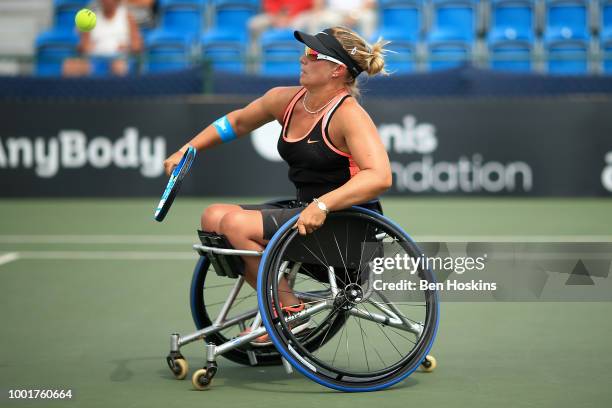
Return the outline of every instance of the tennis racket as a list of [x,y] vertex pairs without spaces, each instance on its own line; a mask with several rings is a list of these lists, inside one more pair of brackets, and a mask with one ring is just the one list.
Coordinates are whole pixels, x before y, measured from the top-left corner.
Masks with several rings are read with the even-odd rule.
[[154,217],[156,221],[161,222],[165,218],[180,188],[183,179],[189,170],[195,158],[196,150],[193,146],[189,146],[178,164],[173,171],[170,177],[166,187],[163,193],[160,201],[155,211]]

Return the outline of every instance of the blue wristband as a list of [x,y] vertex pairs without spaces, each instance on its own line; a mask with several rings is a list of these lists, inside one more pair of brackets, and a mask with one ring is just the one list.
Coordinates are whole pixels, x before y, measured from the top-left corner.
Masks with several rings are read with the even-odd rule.
[[234,131],[226,115],[214,121],[213,125],[221,138],[222,142],[228,142],[234,140],[237,136]]

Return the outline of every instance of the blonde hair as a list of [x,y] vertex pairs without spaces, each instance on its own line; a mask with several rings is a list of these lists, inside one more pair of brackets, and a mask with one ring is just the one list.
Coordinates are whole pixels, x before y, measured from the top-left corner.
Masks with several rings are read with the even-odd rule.
[[[371,45],[358,34],[350,29],[343,27],[334,27],[332,30],[334,36],[359,67],[370,76],[374,76],[378,74],[387,76],[390,73],[385,70],[385,62],[384,57],[387,51],[384,47],[391,42],[379,38],[375,44]],[[346,85],[351,95],[357,97],[360,93],[356,79],[347,73],[347,78]]]

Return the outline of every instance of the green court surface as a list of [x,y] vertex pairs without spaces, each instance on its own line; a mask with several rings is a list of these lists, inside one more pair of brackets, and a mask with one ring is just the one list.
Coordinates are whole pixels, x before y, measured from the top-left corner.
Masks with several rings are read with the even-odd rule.
[[[431,353],[439,360],[435,373],[415,372],[405,381],[383,392],[348,394],[329,390],[296,373],[288,376],[282,367],[243,367],[220,357],[218,373],[209,391],[193,391],[189,380],[176,381],[165,364],[170,332],[190,333],[194,328],[189,309],[188,292],[196,255],[191,249],[202,208],[215,201],[246,202],[240,199],[211,200],[179,197],[163,224],[151,219],[158,198],[145,199],[23,200],[1,200],[0,210],[0,407],[162,407],[222,406],[231,407],[324,406],[347,407],[376,405],[383,407],[429,406],[438,407],[612,407],[611,369],[612,302],[502,303],[442,303],[439,333]],[[612,241],[612,199],[384,199],[385,213],[416,238],[427,240],[469,240]],[[9,400],[10,389],[71,389],[72,400]],[[192,371],[205,363],[202,343],[193,343],[183,349]]]

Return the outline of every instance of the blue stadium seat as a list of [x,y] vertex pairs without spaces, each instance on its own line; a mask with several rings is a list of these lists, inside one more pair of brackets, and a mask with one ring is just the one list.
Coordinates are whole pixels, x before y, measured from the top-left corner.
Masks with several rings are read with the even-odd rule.
[[447,40],[471,42],[474,38],[476,29],[476,15],[477,1],[471,0],[432,0],[432,26],[430,30],[429,37],[429,41],[447,41]]
[[495,70],[521,72],[529,72],[532,68],[532,59],[533,43],[527,40],[500,40],[491,42],[488,45],[489,51],[490,67]]
[[580,39],[575,40],[569,40],[547,41],[545,44],[545,49],[547,56],[547,62],[548,72],[552,74],[588,74],[588,42]]
[[240,40],[245,41],[247,37],[247,21],[259,11],[259,0],[213,0],[213,9],[215,25],[215,30],[232,33]]
[[503,40],[533,39],[534,35],[535,21],[535,2],[532,0],[491,0],[491,9],[488,39]]
[[166,32],[172,31],[176,33],[181,33],[186,36],[188,40],[194,41],[199,39],[202,29],[202,25],[204,14],[206,0],[160,0],[161,28]]
[[35,49],[36,47],[36,58],[35,73],[39,76],[61,76],[62,66],[64,59],[77,56],[77,47],[79,40],[78,35],[72,31],[62,30],[52,30],[40,34],[36,40]]
[[300,71],[300,64],[299,59],[304,51],[303,45],[295,40],[292,30],[270,30],[263,33],[260,40],[262,61],[260,71],[261,75],[298,76]]
[[586,1],[580,0],[547,0],[546,3],[544,39],[547,41],[562,39],[568,40],[573,39],[585,39],[589,36],[588,9],[588,5]]
[[490,67],[495,70],[527,72],[532,69],[532,54],[534,47],[535,33],[535,2],[531,0],[491,0],[490,26],[487,35],[487,42],[489,53]]
[[181,33],[159,30],[155,30],[147,38],[145,54],[145,70],[148,72],[156,72],[169,71],[183,69],[191,65],[191,61],[192,43],[190,39]]
[[612,74],[612,40],[601,44],[601,48],[603,52],[603,72],[607,74]]
[[381,34],[386,39],[385,32],[391,32],[394,38],[410,41],[418,40],[423,28],[423,18],[424,0],[379,0],[378,4],[380,20]]
[[603,57],[603,72],[607,74],[612,74],[612,0],[600,0],[600,5],[601,7],[599,11],[600,23],[600,46]]
[[588,70],[589,43],[590,39],[587,2],[582,0],[546,0],[546,6],[545,17],[544,46],[546,54],[548,72],[554,74],[586,74]]
[[471,45],[462,41],[449,41],[443,42],[440,41],[436,42],[428,43],[428,48],[429,70],[434,71],[452,68],[462,65],[469,61],[471,57]]
[[430,70],[436,70],[452,68],[469,61],[475,38],[477,1],[461,0],[432,0],[432,25],[427,36],[427,46]]
[[385,69],[390,72],[395,73],[407,73],[415,71],[417,60],[417,41],[410,38],[406,38],[406,33],[401,30],[393,30],[385,28],[379,33],[374,36],[374,40],[381,36],[391,43],[384,47],[389,51],[385,57]]
[[237,40],[231,31],[214,31],[206,33],[202,37],[202,57],[211,63],[213,69],[218,71],[239,72],[245,72],[245,67],[246,47],[244,43]]
[[601,0],[601,8],[600,12],[601,20],[601,38],[603,41],[612,40],[612,0]]
[[57,30],[64,30],[73,31],[75,28],[75,15],[80,9],[86,7],[90,2],[90,0],[53,0],[54,12],[54,28]]

